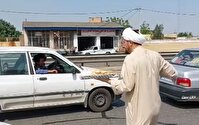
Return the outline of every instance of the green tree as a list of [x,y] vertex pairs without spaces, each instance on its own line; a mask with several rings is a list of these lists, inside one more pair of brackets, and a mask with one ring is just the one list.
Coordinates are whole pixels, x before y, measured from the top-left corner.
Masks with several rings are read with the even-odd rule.
[[185,37],[189,38],[193,37],[192,33],[190,31],[189,33],[185,32],[180,32],[180,34],[179,32],[177,36],[180,37]]
[[119,24],[124,27],[124,28],[131,27],[128,20],[124,20],[123,18],[111,17],[106,17],[107,21],[106,19],[106,22],[114,22]]
[[163,24],[157,25],[159,24],[157,24],[154,29],[153,32],[152,39],[163,39],[164,37],[163,32],[163,28],[164,30]]
[[12,37],[19,37],[21,34],[21,32],[17,31],[15,27],[8,22],[4,21],[5,20],[0,19],[0,36],[1,38]]
[[193,37],[192,33],[190,31],[188,35],[189,38]]
[[149,24],[144,21],[142,25],[140,25],[140,32],[143,34],[151,34],[152,32],[149,26]]

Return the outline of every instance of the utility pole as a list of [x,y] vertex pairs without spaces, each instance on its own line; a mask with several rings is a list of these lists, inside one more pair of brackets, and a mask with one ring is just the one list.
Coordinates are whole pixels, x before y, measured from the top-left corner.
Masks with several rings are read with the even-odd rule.
[[177,2],[178,9],[177,20],[177,35],[180,31],[180,20],[181,14],[181,10],[180,1],[182,0],[177,0],[178,4]]

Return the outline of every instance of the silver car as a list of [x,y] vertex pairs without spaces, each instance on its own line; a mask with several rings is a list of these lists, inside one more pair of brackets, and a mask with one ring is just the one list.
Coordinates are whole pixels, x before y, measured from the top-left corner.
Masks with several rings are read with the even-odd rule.
[[190,48],[192,49],[187,49],[183,50],[176,55],[170,62],[176,69],[178,72],[178,76],[176,80],[177,81],[173,81],[164,77],[163,76],[160,80],[160,94],[164,95],[175,100],[180,101],[199,101],[199,48]]

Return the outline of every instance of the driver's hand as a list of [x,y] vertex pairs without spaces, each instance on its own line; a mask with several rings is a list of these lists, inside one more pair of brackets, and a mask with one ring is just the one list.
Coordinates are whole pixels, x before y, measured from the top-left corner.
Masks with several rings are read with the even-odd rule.
[[48,70],[48,73],[57,73],[59,72],[55,69],[51,70]]

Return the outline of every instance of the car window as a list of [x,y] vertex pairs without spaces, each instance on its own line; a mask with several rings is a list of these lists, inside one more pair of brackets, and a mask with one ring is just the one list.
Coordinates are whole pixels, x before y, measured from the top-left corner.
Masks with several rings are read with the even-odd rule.
[[0,56],[0,75],[24,75],[28,74],[28,69],[27,65],[26,54],[24,53],[1,53]]
[[[49,70],[57,70],[59,75],[59,73],[73,73],[75,72],[76,73],[80,73],[80,71],[76,68],[75,67],[70,65],[55,55],[51,54],[48,54],[44,53],[46,54],[42,53],[45,55],[46,59],[44,69]],[[31,53],[31,55],[35,66],[34,57],[35,56],[39,53]],[[35,69],[36,71],[36,68]]]
[[199,51],[189,50],[184,50],[182,51],[174,57],[171,61],[171,63],[176,64],[187,66],[195,67],[199,67]]

